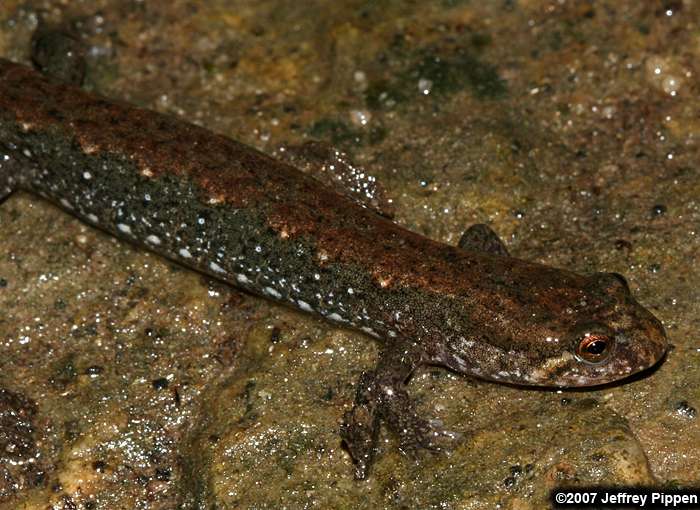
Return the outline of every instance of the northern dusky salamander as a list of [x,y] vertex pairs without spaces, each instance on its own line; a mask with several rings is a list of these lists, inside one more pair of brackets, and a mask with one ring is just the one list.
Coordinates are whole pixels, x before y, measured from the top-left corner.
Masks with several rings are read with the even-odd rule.
[[521,385],[575,387],[598,385],[621,379],[654,365],[664,354],[668,345],[662,324],[633,298],[623,277],[612,273],[598,273],[588,276],[510,257],[498,238],[484,225],[468,229],[459,247],[447,245],[409,231],[294,168],[245,145],[173,117],[113,101],[48,78],[26,66],[0,59],[0,197],[18,188],[42,196],[94,226],[224,282],[380,339],[381,354],[376,368],[360,376],[354,408],[346,413],[340,432],[354,460],[358,479],[366,477],[374,455],[381,421],[398,434],[403,448],[433,447],[435,435],[426,421],[417,415],[404,385],[419,364],[434,364],[477,378]]

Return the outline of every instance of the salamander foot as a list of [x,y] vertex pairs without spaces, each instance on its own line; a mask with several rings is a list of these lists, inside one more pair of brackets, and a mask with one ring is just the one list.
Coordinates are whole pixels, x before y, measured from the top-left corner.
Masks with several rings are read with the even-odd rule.
[[[355,464],[355,478],[364,480],[368,475],[375,458],[381,422],[385,422],[391,431],[398,436],[402,452],[416,458],[421,450],[436,452],[444,450],[445,439],[451,435],[435,427],[419,416],[405,386],[405,381],[413,370],[411,364],[398,365],[381,361],[379,365],[374,371],[364,372],[359,380],[353,408],[345,414],[340,434]],[[404,370],[396,370],[397,366]]]

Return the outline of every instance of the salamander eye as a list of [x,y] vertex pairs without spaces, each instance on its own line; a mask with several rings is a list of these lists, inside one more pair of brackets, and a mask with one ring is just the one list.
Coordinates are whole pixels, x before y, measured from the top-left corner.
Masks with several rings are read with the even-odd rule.
[[605,361],[609,356],[612,350],[614,343],[613,337],[603,333],[585,333],[581,338],[577,347],[576,352],[577,356],[584,361],[596,364]]

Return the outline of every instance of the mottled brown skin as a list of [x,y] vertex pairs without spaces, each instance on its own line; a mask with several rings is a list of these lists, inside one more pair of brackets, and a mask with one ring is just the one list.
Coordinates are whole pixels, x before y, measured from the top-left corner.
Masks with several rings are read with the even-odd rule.
[[[376,369],[362,375],[353,411],[347,412],[341,433],[356,463],[356,476],[365,478],[373,458],[379,424],[383,420],[400,435],[403,448],[436,447],[435,434],[414,411],[404,385],[419,363],[438,364],[467,375],[516,384],[565,387],[597,385],[620,379],[654,365],[666,352],[666,336],[659,321],[633,299],[622,277],[601,273],[588,276],[512,258],[490,230],[479,227],[466,234],[458,248],[436,242],[402,227],[326,187],[296,169],[237,142],[172,117],[112,101],[48,79],[26,67],[0,59],[0,158],[0,191],[20,188],[41,194],[104,229],[224,281],[358,329],[382,340],[382,356]],[[143,195],[155,199],[166,216],[177,216],[177,222],[147,221],[154,207],[142,208]],[[580,350],[594,339],[594,344],[591,362]],[[108,203],[122,204],[96,220]],[[197,230],[188,226],[205,218],[207,227]],[[88,168],[91,182],[79,180],[84,168]],[[72,164],[56,165],[56,157],[67,158]],[[125,214],[122,208],[129,206],[141,216]],[[143,222],[158,231],[144,231]]]

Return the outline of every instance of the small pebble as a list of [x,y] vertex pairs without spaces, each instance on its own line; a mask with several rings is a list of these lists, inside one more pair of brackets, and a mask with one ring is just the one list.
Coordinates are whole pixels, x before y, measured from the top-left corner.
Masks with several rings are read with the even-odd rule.
[[159,378],[152,381],[152,385],[154,389],[158,390],[167,389],[169,385],[169,381],[165,378]]
[[615,249],[620,251],[622,250],[631,251],[632,247],[632,243],[626,240],[622,239],[617,239],[614,244],[615,245]]
[[104,461],[98,460],[99,461],[94,461],[92,464],[93,469],[99,473],[104,473],[104,472],[106,468],[106,464]]
[[661,204],[657,204],[652,207],[652,216],[655,217],[660,216],[666,213],[667,212],[667,208],[665,205]]

